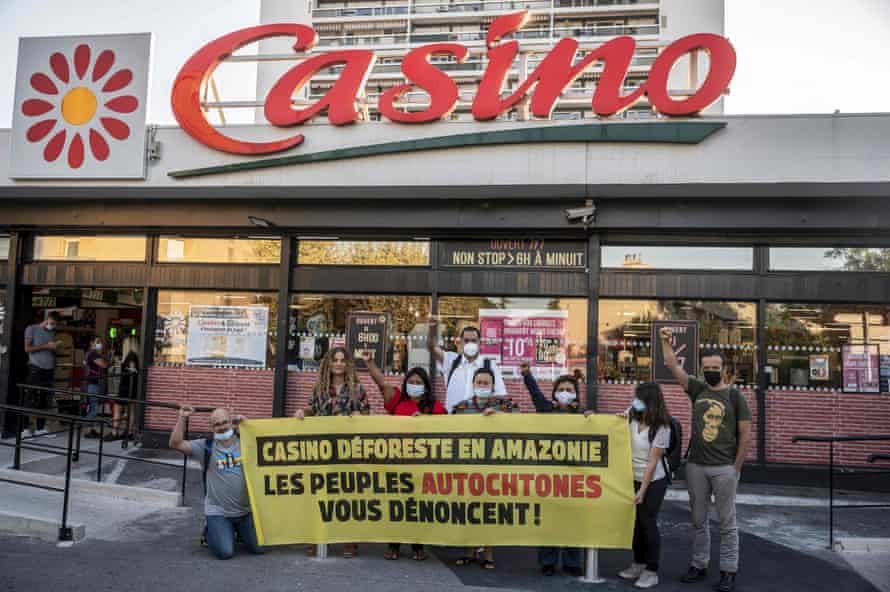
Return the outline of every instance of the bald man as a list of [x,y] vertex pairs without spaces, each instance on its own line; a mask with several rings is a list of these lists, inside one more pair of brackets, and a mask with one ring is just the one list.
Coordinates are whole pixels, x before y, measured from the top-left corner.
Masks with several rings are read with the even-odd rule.
[[234,424],[245,419],[240,416],[232,417],[229,411],[223,408],[215,409],[209,418],[213,436],[210,443],[209,466],[203,466],[209,439],[185,440],[185,419],[195,411],[191,406],[181,405],[178,418],[169,440],[170,447],[192,457],[202,464],[206,478],[206,489],[204,503],[204,511],[207,523],[207,543],[212,553],[219,559],[229,559],[234,555],[235,537],[236,530],[250,553],[259,554],[263,550],[258,546],[254,525],[250,511],[247,491],[241,461],[240,440],[234,429]]

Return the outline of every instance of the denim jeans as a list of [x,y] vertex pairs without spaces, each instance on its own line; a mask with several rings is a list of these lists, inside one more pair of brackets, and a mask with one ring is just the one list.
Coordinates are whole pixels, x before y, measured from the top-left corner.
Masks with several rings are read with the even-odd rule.
[[231,559],[234,554],[235,533],[236,529],[250,554],[263,554],[263,549],[258,545],[252,515],[249,513],[240,517],[207,516],[207,542],[212,553],[219,559]]
[[[87,398],[88,408],[86,417],[90,419],[95,419],[98,415],[100,401],[98,397],[88,396]],[[87,393],[93,395],[103,395],[101,384],[87,384]]]

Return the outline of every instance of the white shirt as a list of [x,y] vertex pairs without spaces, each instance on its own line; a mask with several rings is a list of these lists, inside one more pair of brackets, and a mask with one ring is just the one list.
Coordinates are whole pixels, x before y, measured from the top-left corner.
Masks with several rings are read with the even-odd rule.
[[[637,420],[632,420],[630,424],[634,481],[642,482],[649,462],[650,450],[649,436],[651,427],[640,432]],[[651,445],[653,447],[667,449],[670,443],[670,430],[662,425],[657,431]],[[656,481],[665,477],[664,463],[660,461],[656,466],[651,481]]]
[[[438,370],[444,377],[447,383],[445,407],[450,414],[455,405],[472,397],[473,393],[473,376],[477,369],[484,367],[484,358],[480,353],[472,363],[464,356],[455,352],[445,351],[443,363],[438,364]],[[489,366],[495,377],[493,395],[506,396],[507,392],[501,373],[495,361],[490,359]],[[448,376],[455,359],[460,355],[460,363],[453,373],[448,383]]]

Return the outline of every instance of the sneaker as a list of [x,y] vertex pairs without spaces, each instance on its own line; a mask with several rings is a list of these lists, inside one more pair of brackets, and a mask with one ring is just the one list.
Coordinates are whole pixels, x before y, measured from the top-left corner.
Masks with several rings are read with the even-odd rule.
[[700,569],[690,564],[688,571],[681,579],[681,583],[694,583],[699,581],[706,577],[707,573],[707,569]]
[[36,433],[29,429],[24,429],[21,434],[22,439],[23,438],[27,438],[31,437],[35,435],[35,434]]
[[731,572],[721,571],[721,577],[720,581],[716,585],[714,589],[718,592],[733,592],[735,588],[735,582],[736,574]]
[[623,579],[632,580],[636,580],[641,576],[645,569],[645,564],[641,564],[633,563],[631,566],[620,572],[619,572],[618,576]]
[[658,585],[659,581],[657,573],[649,570],[644,570],[639,578],[634,584],[635,587],[644,589],[651,588]]
[[542,567],[542,574],[545,576],[551,576],[555,575],[555,567],[551,565],[546,566]]

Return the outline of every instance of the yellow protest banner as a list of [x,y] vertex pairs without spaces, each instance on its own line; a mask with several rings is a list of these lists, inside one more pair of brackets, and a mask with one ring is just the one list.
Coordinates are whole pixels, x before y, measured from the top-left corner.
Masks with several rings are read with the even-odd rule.
[[634,497],[628,422],[607,415],[498,414],[494,415],[401,417],[377,416],[251,420],[241,424],[241,447],[247,484],[259,542],[263,545],[347,542],[394,542],[451,545],[511,545],[630,548],[634,517]]

